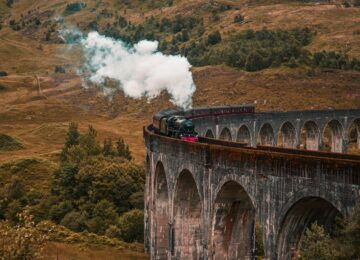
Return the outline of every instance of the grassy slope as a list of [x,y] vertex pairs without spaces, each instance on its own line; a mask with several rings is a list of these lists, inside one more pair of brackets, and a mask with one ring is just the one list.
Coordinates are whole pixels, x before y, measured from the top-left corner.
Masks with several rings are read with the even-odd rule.
[[[50,173],[57,163],[58,152],[61,148],[69,121],[78,121],[83,132],[90,123],[99,131],[99,138],[124,136],[125,141],[129,144],[137,162],[141,163],[145,155],[142,137],[142,126],[150,122],[152,114],[161,109],[171,106],[165,94],[151,102],[126,98],[120,92],[111,102],[95,91],[86,91],[81,88],[81,80],[74,74],[81,58],[78,50],[62,44],[40,42],[47,27],[41,26],[38,31],[15,32],[7,28],[0,30],[0,69],[10,72],[11,76],[0,78],[0,85],[6,86],[6,90],[0,92],[0,130],[22,141],[24,150],[0,152],[0,182],[4,182],[14,174],[23,175],[28,187],[46,189],[50,179]],[[254,73],[249,73],[222,66],[210,66],[193,69],[197,90],[194,97],[194,105],[209,105],[232,104],[247,102],[256,102],[258,110],[279,110],[360,107],[360,73],[343,71],[325,72],[282,68],[270,69]],[[219,1],[238,6],[240,10],[231,10],[220,14],[220,22],[215,25],[208,22],[209,12],[208,0],[174,1],[175,6],[152,10],[148,6],[137,3],[139,8],[127,8],[126,15],[116,1],[107,0],[99,2],[96,11],[106,8],[115,11],[137,24],[151,15],[173,17],[176,13],[191,14],[196,10],[197,14],[204,16],[208,31],[219,29],[225,36],[228,32],[248,29],[275,28],[291,28],[301,26],[308,26],[317,31],[315,39],[308,48],[312,50],[336,50],[360,58],[360,35],[356,35],[352,32],[360,29],[360,8],[342,8],[337,5],[319,5],[286,3],[269,5],[269,1],[258,1],[256,5],[246,5],[246,1]],[[19,19],[21,12],[25,14],[30,10],[36,10],[40,13],[50,10],[55,11],[52,19],[63,11],[67,1],[24,0],[16,2],[12,11],[12,17]],[[54,257],[55,247],[59,248],[65,259],[103,259],[104,248],[81,250],[76,245],[52,244],[46,250]],[[68,17],[68,23],[81,25],[87,23],[97,15],[90,10],[97,5],[94,1],[85,1],[89,6],[83,11]],[[68,73],[63,75],[53,75],[54,66],[64,64]],[[233,17],[240,13],[245,16],[246,23],[242,25],[233,24]],[[16,167],[29,157],[34,160],[21,171]],[[40,89],[35,78],[36,74],[40,80]],[[4,1],[0,1],[0,8]],[[112,255],[117,256],[115,250]]]

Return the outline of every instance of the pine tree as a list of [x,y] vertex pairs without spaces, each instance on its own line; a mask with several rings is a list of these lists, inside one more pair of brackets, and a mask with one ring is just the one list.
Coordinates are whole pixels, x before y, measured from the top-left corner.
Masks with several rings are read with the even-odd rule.
[[79,140],[80,134],[78,130],[78,126],[77,123],[73,122],[72,121],[69,125],[66,142],[65,143],[65,147],[68,148],[71,146],[80,144],[79,143]]
[[81,137],[80,144],[82,148],[86,151],[87,155],[91,156],[93,155],[97,155],[101,152],[101,148],[99,143],[96,139],[97,135],[97,131],[90,125],[89,125],[87,133]]
[[121,139],[120,137],[116,143],[117,152],[118,156],[123,157],[129,160],[132,160],[132,156],[130,151],[128,145],[127,146],[122,138]]
[[103,155],[105,156],[109,156],[113,155],[113,146],[111,138],[106,138],[108,139],[104,139],[103,151]]
[[245,67],[247,71],[257,71],[262,69],[263,67],[264,69],[264,60],[262,56],[257,52],[255,51],[256,52],[251,52],[248,56],[246,60],[246,62]]
[[65,143],[63,148],[61,152],[60,159],[63,162],[67,160],[67,156],[68,152],[71,147],[79,144],[79,140],[80,134],[78,130],[78,125],[74,122],[70,122],[69,126]]

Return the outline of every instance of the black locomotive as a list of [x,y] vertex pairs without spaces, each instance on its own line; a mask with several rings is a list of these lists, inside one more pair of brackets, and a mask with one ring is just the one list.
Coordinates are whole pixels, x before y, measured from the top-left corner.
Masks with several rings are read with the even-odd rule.
[[193,142],[198,140],[198,135],[195,131],[195,127],[193,122],[191,119],[206,117],[210,117],[227,115],[250,114],[255,112],[255,107],[252,103],[248,105],[234,106],[208,107],[198,108],[190,110],[185,111],[181,109],[174,109],[164,110],[156,114],[153,118],[153,128],[156,133],[162,134],[167,136],[181,139],[187,141]]
[[167,111],[163,111],[157,114],[154,118],[153,126],[155,131],[161,134],[171,137],[193,142],[198,140],[198,135],[195,131],[195,127],[192,121],[181,115],[175,115],[173,114],[180,111],[168,110]]

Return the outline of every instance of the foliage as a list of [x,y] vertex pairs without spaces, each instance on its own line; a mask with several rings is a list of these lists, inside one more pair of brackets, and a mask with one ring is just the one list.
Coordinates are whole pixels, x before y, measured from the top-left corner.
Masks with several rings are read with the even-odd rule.
[[221,35],[219,31],[215,31],[217,32],[214,32],[210,34],[209,34],[207,42],[210,45],[214,45],[219,43],[220,41],[221,43]]
[[304,238],[302,240],[301,247],[302,253],[300,257],[302,259],[313,259],[324,260],[333,259],[333,253],[331,249],[331,239],[329,235],[325,232],[324,228],[320,226],[315,222],[311,226],[310,228],[306,230]]
[[113,148],[111,139],[105,138],[103,148],[97,139],[97,132],[91,125],[85,134],[81,134],[76,123],[70,123],[65,143],[61,153],[61,163],[59,168],[54,171],[50,194],[39,203],[31,208],[37,220],[50,219],[55,223],[63,225],[76,232],[86,231],[102,235],[106,233],[107,229],[111,226],[117,226],[118,218],[124,213],[142,205],[143,187],[145,180],[144,169],[131,162],[131,152],[121,137],[116,144],[116,149]]
[[[70,123],[65,142],[60,155],[60,166],[53,171],[53,176],[50,186],[50,190],[40,191],[30,189],[23,184],[29,173],[40,170],[37,159],[24,159],[0,165],[1,176],[9,175],[7,181],[1,177],[0,181],[5,182],[0,189],[0,219],[5,219],[13,224],[19,223],[18,213],[22,212],[24,208],[28,207],[36,222],[44,220],[50,220],[57,224],[61,224],[76,232],[89,232],[104,235],[110,227],[118,228],[119,217],[123,214],[136,208],[143,209],[143,190],[145,179],[144,169],[130,161],[132,157],[128,146],[123,139],[119,138],[114,149],[111,139],[104,139],[104,146],[101,146],[97,138],[97,131],[90,125],[84,135],[78,131],[78,124]],[[132,235],[127,232],[127,240],[140,241],[137,233]],[[135,225],[143,225],[134,217]],[[115,235],[120,239],[120,232]]]
[[240,24],[244,23],[245,18],[243,17],[245,16],[240,15],[236,15],[234,18],[234,23],[236,23]]
[[47,240],[47,236],[40,232],[38,228],[28,210],[24,210],[23,212],[18,214],[19,221],[17,225],[12,226],[6,221],[0,221],[0,242],[2,246],[0,248],[0,259],[33,259],[39,256],[44,244]]
[[75,13],[80,11],[87,6],[86,5],[85,3],[78,2],[73,3],[67,4],[67,5],[63,13],[64,16],[67,16]]
[[305,235],[301,240],[300,251],[301,249],[300,259],[360,259],[360,203],[358,202],[354,209],[353,213],[348,217],[343,220],[338,220],[333,231],[329,234],[325,231],[323,227],[317,225],[317,223],[313,223],[310,228],[305,231]]
[[0,77],[3,77],[8,76],[8,73],[4,71],[0,71]]
[[257,221],[255,224],[255,250],[254,255],[258,258],[256,259],[261,259],[263,258],[265,254],[264,253],[264,248],[262,232],[261,227],[261,223]]
[[134,209],[124,214],[119,218],[118,223],[119,237],[123,239],[124,241],[129,242],[135,242],[135,241],[139,242],[143,241],[143,235],[144,231],[143,226],[144,216],[143,211],[142,211],[138,209]]
[[333,52],[328,52],[322,51],[324,52],[318,52],[314,53],[313,57],[313,61],[314,65],[320,67],[324,68],[339,69],[351,69],[360,71],[360,60],[359,60],[355,58],[351,60],[345,55]]
[[6,0],[6,4],[8,7],[12,7],[12,6],[14,2],[14,0]]
[[8,135],[4,134],[0,134],[0,151],[5,151],[18,150],[23,148],[23,146],[19,141]]
[[64,67],[62,66],[55,66],[54,72],[57,73],[65,73],[66,72]]
[[74,243],[86,245],[100,245],[111,246],[116,247],[120,249],[129,249],[140,252],[143,251],[143,246],[139,244],[135,243],[129,244],[115,238],[107,236],[102,236],[87,232],[74,232],[70,230],[63,226],[57,225],[49,221],[43,221],[37,224],[37,228],[41,233],[46,235],[50,241],[54,241],[70,243]]

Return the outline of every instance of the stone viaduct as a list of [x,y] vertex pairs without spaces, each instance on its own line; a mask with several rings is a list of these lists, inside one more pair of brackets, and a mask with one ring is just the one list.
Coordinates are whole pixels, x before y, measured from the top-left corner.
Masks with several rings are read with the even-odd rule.
[[[322,147],[324,132],[329,131],[331,151],[342,152],[346,151],[351,127],[357,131],[357,143],[359,147],[360,110],[351,110],[307,111],[279,113],[259,113],[231,116],[233,115],[193,119],[198,132],[202,135],[196,143],[186,142],[153,133],[152,126],[144,128],[144,135],[147,152],[146,163],[147,167],[145,205],[145,248],[153,259],[256,259],[257,251],[255,241],[262,241],[266,259],[290,259],[293,251],[297,248],[302,234],[310,224],[316,221],[330,232],[337,216],[345,216],[350,213],[360,195],[360,156],[346,154],[317,151]],[[304,136],[304,149],[300,149],[302,132]],[[281,141],[283,147],[275,147]]]

